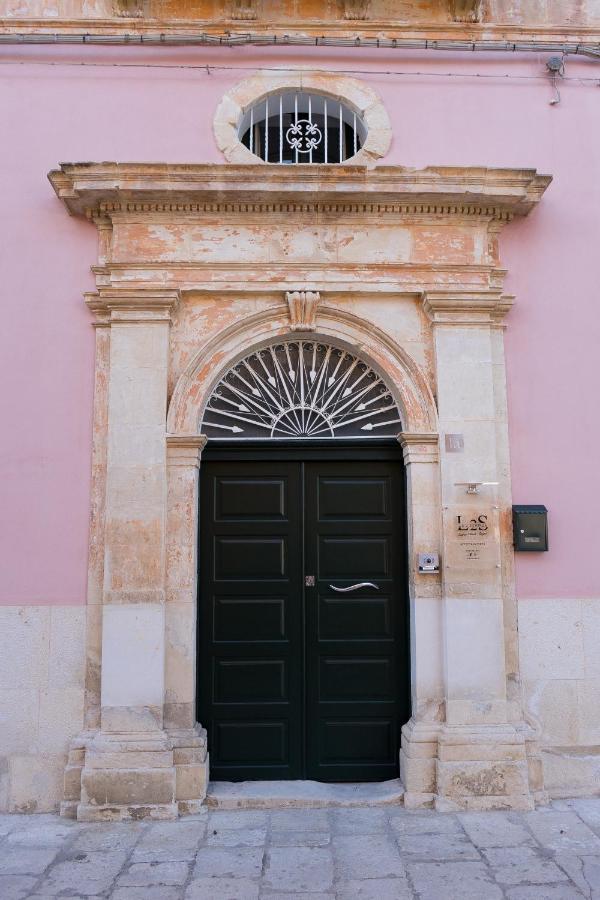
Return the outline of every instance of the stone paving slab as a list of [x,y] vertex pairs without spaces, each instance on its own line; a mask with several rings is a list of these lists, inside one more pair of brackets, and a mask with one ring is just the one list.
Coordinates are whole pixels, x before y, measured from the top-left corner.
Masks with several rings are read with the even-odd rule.
[[559,801],[533,812],[480,812],[450,813],[406,810],[399,806],[213,810],[205,809],[199,814],[174,822],[151,822],[84,824],[48,815],[0,816],[0,900],[75,900],[94,897],[103,900],[583,900],[600,900],[600,797]]

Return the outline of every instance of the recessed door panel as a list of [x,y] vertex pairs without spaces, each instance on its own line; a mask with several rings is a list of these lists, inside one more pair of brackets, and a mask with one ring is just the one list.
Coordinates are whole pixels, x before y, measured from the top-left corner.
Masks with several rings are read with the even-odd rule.
[[377,702],[383,700],[393,700],[394,695],[393,672],[393,664],[391,659],[382,657],[371,659],[362,656],[345,658],[324,656],[320,657],[319,701]]
[[355,767],[359,770],[370,771],[376,773],[397,765],[395,757],[397,753],[395,736],[396,730],[394,722],[387,718],[377,719],[352,717],[347,719],[324,719],[320,724],[320,732],[319,763],[324,772],[333,772],[335,767]]
[[266,479],[225,477],[215,480],[215,508],[217,521],[254,519],[258,520],[281,519],[286,516],[285,503],[285,479],[281,478]]
[[255,641],[281,641],[286,639],[286,622],[285,618],[286,596],[231,596],[213,595],[213,641],[218,642],[246,641],[250,633]]
[[318,484],[318,512],[319,520],[324,521],[340,518],[345,519],[377,519],[386,518],[389,514],[389,494],[388,479],[369,477],[346,478],[342,477],[321,477]]
[[287,700],[287,685],[285,661],[280,659],[257,660],[227,659],[215,659],[213,681],[214,689],[213,698],[215,703],[275,703]]
[[[280,771],[286,770],[289,756],[288,723],[282,720],[264,721],[235,721],[219,720],[215,725],[212,732],[213,738],[213,750],[221,767],[238,768],[255,768],[257,772],[256,778],[260,778],[262,773],[272,766],[277,766]],[[211,765],[211,778],[215,777]]]
[[389,576],[389,535],[374,536],[353,534],[346,536],[320,534],[318,564],[319,578],[342,579],[357,579],[362,580]]
[[360,596],[350,594],[331,596],[331,590],[324,596],[319,596],[319,619],[318,623],[319,639],[340,641],[355,640],[365,641],[382,639],[393,640],[391,605],[392,599],[390,595],[370,594],[368,589],[363,589]]
[[232,537],[219,536],[215,538],[215,580],[238,579],[279,579],[285,577],[286,555],[284,538],[275,536],[263,537],[250,537],[245,535]]

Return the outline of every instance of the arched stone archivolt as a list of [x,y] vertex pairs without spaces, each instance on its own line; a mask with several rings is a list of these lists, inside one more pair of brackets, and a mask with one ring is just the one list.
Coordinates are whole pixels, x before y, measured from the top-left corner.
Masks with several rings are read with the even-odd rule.
[[[414,360],[386,334],[371,323],[347,312],[323,306],[319,310],[317,330],[310,333],[310,341],[330,343],[359,357],[379,374],[389,387],[400,410],[403,432],[428,433],[437,431],[437,416],[433,395],[425,377]],[[204,408],[213,390],[228,369],[249,354],[280,339],[298,339],[299,333],[290,331],[289,317],[285,311],[269,308],[223,330],[200,347],[178,380],[170,402],[167,423],[168,434],[198,434]]]

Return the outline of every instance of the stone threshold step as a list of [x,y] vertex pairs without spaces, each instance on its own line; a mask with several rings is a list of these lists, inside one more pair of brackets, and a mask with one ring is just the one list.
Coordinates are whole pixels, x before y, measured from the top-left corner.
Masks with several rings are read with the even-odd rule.
[[306,780],[288,781],[211,782],[209,786],[206,801],[209,808],[222,809],[260,809],[346,807],[374,807],[403,804],[404,787],[398,778],[384,782],[347,784],[329,784]]

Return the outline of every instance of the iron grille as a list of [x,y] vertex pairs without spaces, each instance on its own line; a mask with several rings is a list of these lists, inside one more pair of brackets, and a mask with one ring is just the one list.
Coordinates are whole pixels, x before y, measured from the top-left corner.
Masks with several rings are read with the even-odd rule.
[[276,164],[319,163],[341,163],[354,156],[361,148],[366,137],[366,129],[358,114],[337,100],[313,93],[283,92],[260,100],[245,112],[238,132],[241,142],[253,153],[263,161]]
[[298,340],[274,344],[247,356],[230,369],[211,393],[200,430],[210,438],[280,438],[386,437],[393,436],[401,430],[400,412],[389,388],[382,379],[367,363],[345,350],[319,342]]

